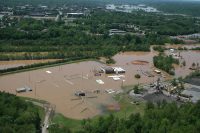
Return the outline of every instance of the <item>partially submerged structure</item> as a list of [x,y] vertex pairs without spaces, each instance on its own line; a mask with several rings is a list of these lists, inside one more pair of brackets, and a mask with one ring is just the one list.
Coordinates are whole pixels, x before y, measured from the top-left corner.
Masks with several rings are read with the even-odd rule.
[[104,73],[109,74],[114,74],[125,73],[126,72],[123,68],[119,67],[102,67],[101,69]]
[[153,71],[157,73],[157,74],[161,74],[161,71],[160,71],[156,69]]
[[125,70],[123,68],[119,67],[111,67],[115,70],[114,71],[116,74],[121,73],[125,73]]
[[112,74],[115,73],[114,69],[111,67],[102,67],[101,69],[104,73],[108,74]]
[[26,87],[18,88],[16,90],[17,93],[32,91],[33,90],[29,87],[25,86]]
[[82,91],[77,91],[76,93],[75,91],[75,96],[86,96],[86,93]]
[[117,29],[111,29],[110,28],[109,33],[110,36],[115,35],[122,35],[126,34],[126,31],[124,31]]

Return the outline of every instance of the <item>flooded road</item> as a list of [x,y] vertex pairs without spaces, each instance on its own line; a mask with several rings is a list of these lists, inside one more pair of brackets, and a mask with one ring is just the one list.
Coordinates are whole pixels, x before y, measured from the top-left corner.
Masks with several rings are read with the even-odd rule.
[[169,44],[164,47],[168,48],[172,48],[176,49],[181,48],[185,48],[190,49],[200,47],[200,44],[183,44],[169,45]]

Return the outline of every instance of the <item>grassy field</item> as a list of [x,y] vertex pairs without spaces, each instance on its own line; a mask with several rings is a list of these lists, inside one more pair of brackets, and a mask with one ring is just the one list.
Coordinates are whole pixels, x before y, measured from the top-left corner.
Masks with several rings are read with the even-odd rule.
[[52,123],[58,124],[60,127],[66,127],[72,130],[72,131],[76,131],[80,129],[81,129],[81,120],[76,120],[64,117],[62,114],[56,113],[58,114],[55,114],[52,120]]
[[[45,115],[45,109],[43,107],[35,105],[36,108],[38,109],[40,118],[41,118],[41,123],[43,123]],[[24,97],[19,97],[22,99],[28,102],[32,102],[30,101],[35,102],[43,104],[48,102],[36,99]]]
[[136,113],[141,113],[139,114],[143,115],[145,106],[145,102],[143,101],[141,101],[136,104],[132,104],[131,102],[135,101],[127,95],[125,94],[121,95],[123,94],[119,95],[118,94],[115,98],[119,103],[121,108],[119,112],[116,112],[112,114],[116,116],[116,117],[123,118],[128,118],[131,114]]
[[35,106],[38,108],[40,119],[41,117],[41,123],[43,123],[45,116],[45,112],[44,108],[43,108],[39,106]]

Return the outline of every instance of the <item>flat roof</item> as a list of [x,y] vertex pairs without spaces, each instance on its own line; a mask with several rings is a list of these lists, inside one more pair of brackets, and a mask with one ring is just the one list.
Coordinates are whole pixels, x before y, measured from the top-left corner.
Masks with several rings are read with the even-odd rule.
[[85,13],[68,13],[66,14],[73,15],[83,15]]
[[113,71],[125,71],[123,68],[119,67],[111,67],[115,70]]

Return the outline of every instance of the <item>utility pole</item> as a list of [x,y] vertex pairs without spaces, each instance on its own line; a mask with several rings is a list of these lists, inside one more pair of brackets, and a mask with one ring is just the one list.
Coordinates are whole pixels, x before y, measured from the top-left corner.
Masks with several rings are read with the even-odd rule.
[[36,91],[37,87],[36,89],[37,85],[36,81],[34,85],[35,89],[35,99],[36,97]]

